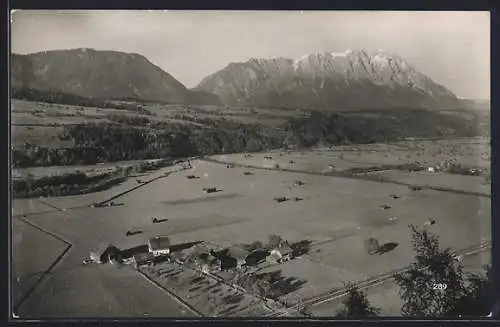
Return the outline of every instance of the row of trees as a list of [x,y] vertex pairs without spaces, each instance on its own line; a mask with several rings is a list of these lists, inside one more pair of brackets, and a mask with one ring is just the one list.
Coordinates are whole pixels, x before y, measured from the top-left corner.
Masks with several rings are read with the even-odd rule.
[[[415,255],[415,260],[406,271],[394,275],[395,281],[399,289],[399,293],[403,301],[402,310],[402,315],[410,317],[433,317],[442,318],[477,317],[486,315],[490,312],[492,305],[492,291],[491,268],[487,266],[484,274],[468,274],[463,271],[463,267],[449,248],[440,249],[438,237],[432,234],[425,228],[420,229],[414,226],[410,226],[412,234],[412,242]],[[348,293],[343,302],[343,308],[337,313],[337,317],[353,317],[360,318],[377,316],[381,310],[371,305],[367,298],[365,293],[352,284],[347,284]]]
[[[383,142],[408,137],[436,137],[440,132],[441,128],[446,127],[452,135],[472,136],[477,134],[477,126],[470,122],[452,116],[443,120],[438,113],[427,112],[416,114],[411,111],[395,117],[388,115],[375,118],[361,115],[312,112],[309,117],[289,119],[282,129],[272,129],[264,126],[239,124],[231,121],[223,120],[216,122],[210,121],[210,129],[184,124],[173,124],[165,122],[153,122],[144,117],[133,117],[122,115],[107,115],[115,123],[98,123],[67,126],[60,136],[60,140],[71,140],[75,146],[71,148],[45,148],[41,147],[17,149],[13,152],[13,162],[15,167],[61,165],[94,164],[98,162],[111,162],[123,160],[137,160],[170,157],[179,157],[236,152],[256,152],[285,146],[300,147],[311,147],[319,144],[330,145],[338,144]],[[427,127],[421,127],[423,120]]]
[[56,196],[75,195],[101,191],[116,185],[122,182],[128,177],[135,174],[155,170],[170,165],[173,161],[166,159],[164,160],[158,160],[151,162],[143,162],[133,165],[125,167],[119,167],[112,171],[92,174],[88,174],[79,171],[75,172],[57,175],[45,176],[37,178],[31,175],[24,179],[13,179],[12,184],[13,198],[25,198],[43,196]]
[[165,128],[161,130],[155,130],[104,123],[67,126],[61,139],[73,141],[74,146],[70,148],[27,147],[13,150],[13,163],[15,167],[63,165],[95,164],[99,162],[112,162],[124,160],[138,160],[160,158],[176,158],[192,156],[232,152],[260,151],[281,146],[280,139],[277,135],[270,135],[258,126],[242,125],[230,130],[222,129],[194,129],[185,125],[171,125],[165,124]]
[[481,131],[477,123],[477,119],[467,120],[459,116],[444,115],[438,112],[419,110],[404,110],[398,111],[389,110],[374,116],[359,113],[325,113],[313,111],[308,117],[292,118],[283,126],[286,133],[285,144],[293,146],[310,147],[319,144],[361,144],[391,141],[412,137],[417,138],[427,138],[449,136],[456,136],[469,137],[479,135]]
[[78,172],[52,176],[47,176],[37,179],[33,178],[21,179],[13,179],[12,184],[13,198],[25,198],[43,196],[56,196],[75,195],[99,191],[109,188],[122,182],[125,180],[125,175],[121,172],[111,173],[93,176],[87,176],[85,173]]

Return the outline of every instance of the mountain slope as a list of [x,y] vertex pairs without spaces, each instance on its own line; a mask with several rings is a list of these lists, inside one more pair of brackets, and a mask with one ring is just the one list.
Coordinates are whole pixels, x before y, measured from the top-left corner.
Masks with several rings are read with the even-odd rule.
[[[104,99],[117,98],[129,98],[150,101],[157,101],[169,103],[188,103],[193,99],[199,102],[200,92],[192,93],[172,76],[153,64],[141,55],[112,51],[99,51],[83,48],[79,49],[48,51],[25,55],[19,55],[13,54],[11,58],[11,80],[13,89],[30,89],[79,95],[83,97]],[[203,93],[205,101],[218,101],[216,96]]]
[[226,105],[240,105],[297,108],[297,107],[335,109],[360,109],[396,107],[427,108],[452,108],[460,104],[460,100],[451,92],[415,69],[399,57],[380,51],[369,53],[363,50],[357,50],[340,53],[316,53],[294,60],[286,58],[260,59],[252,59],[243,63],[232,63],[225,68],[203,79],[196,89],[217,94]]

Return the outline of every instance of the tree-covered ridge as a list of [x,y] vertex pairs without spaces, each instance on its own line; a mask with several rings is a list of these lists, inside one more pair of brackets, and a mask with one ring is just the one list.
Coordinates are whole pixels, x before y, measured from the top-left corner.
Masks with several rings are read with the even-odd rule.
[[469,137],[481,135],[484,131],[479,128],[476,119],[468,120],[456,115],[445,115],[434,112],[419,110],[408,110],[400,112],[390,112],[378,115],[349,114],[313,112],[307,117],[291,118],[282,127],[277,129],[262,125],[250,124],[242,124],[229,120],[204,119],[204,125],[178,124],[161,121],[153,121],[146,117],[136,117],[112,114],[106,117],[112,122],[107,122],[66,126],[59,139],[73,141],[74,148],[49,148],[27,145],[23,148],[13,150],[13,163],[15,167],[62,165],[93,164],[99,162],[113,162],[123,160],[137,160],[169,157],[174,158],[196,155],[204,155],[239,152],[255,152],[284,147],[310,147],[318,145],[361,144],[400,140],[410,137]]

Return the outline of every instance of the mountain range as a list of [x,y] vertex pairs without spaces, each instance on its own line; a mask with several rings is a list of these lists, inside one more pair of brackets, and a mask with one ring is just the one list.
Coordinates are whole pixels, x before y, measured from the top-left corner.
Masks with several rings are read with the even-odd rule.
[[419,72],[397,55],[391,55],[383,51],[369,52],[360,50],[337,53],[314,53],[295,60],[286,58],[260,59],[252,59],[243,63],[232,63],[220,71],[204,78],[196,89],[217,94],[226,105],[238,105],[284,107],[304,107],[338,109],[357,109],[406,107],[436,109],[452,108],[460,105],[460,100],[450,91],[443,86],[434,82],[427,76]]
[[208,104],[279,108],[299,108],[333,110],[400,108],[454,109],[465,104],[445,87],[436,83],[398,56],[382,51],[369,52],[362,50],[347,51],[342,53],[315,53],[296,59],[283,58],[251,59],[245,62],[233,63],[203,79],[198,86],[190,90],[172,76],[140,55],[113,51],[99,51],[91,49],[72,49],[48,51],[24,55],[13,54],[11,58],[11,86],[15,89],[31,89],[75,94],[84,97],[105,99],[112,98],[132,98],[147,101],[155,101],[167,103]]

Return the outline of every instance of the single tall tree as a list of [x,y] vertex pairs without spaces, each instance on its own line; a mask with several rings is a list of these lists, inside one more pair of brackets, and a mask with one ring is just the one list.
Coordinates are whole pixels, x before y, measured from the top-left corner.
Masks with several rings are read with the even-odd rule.
[[413,247],[415,254],[415,260],[406,271],[399,273],[395,275],[395,280],[400,289],[399,293],[404,303],[402,307],[402,314],[408,316],[427,316],[436,317],[453,316],[455,317],[459,315],[458,303],[462,300],[467,293],[465,278],[461,264],[455,258],[450,248],[440,249],[438,238],[426,229],[420,229],[410,224]]
[[348,292],[346,296],[342,301],[343,307],[338,313],[336,317],[351,318],[361,318],[377,316],[381,309],[372,306],[368,300],[365,293],[361,291],[358,287],[349,283],[345,286]]

